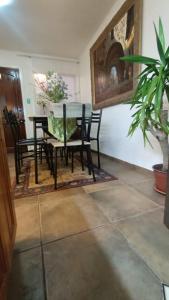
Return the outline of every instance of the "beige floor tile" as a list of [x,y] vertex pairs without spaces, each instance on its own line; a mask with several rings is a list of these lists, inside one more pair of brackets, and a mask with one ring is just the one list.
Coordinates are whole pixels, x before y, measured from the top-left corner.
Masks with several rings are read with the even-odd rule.
[[40,248],[37,248],[26,252],[15,255],[14,254],[13,262],[12,271],[10,276],[8,292],[8,300],[44,300],[44,292],[43,281],[42,268],[41,253]]
[[140,192],[149,198],[156,203],[161,206],[164,206],[165,202],[165,196],[158,193],[154,190],[154,179],[150,180],[149,180],[142,182],[141,182],[138,184],[132,184],[132,188],[133,187]]
[[73,195],[66,197],[58,197],[56,192],[57,197],[55,199],[53,194],[52,198],[47,199],[47,197],[45,202],[43,197],[39,196],[41,204],[41,210],[42,230],[43,242],[45,242],[57,239],[87,230],[94,227],[102,225],[108,222],[108,220],[103,213],[92,200],[93,199],[82,190],[77,193]]
[[113,188],[115,185],[124,184],[118,180],[114,180],[112,181],[95,184],[83,186],[83,190],[87,193],[89,194],[95,192],[103,190],[108,190],[106,189]]
[[142,172],[138,172],[138,171],[133,169],[129,169],[125,167],[124,166],[124,170],[122,171],[120,170],[115,173],[118,178],[122,180],[126,183],[128,184],[139,183],[143,181],[151,179],[151,176],[147,174],[143,174]]
[[103,212],[109,219],[111,221],[115,221],[121,219],[130,217],[147,211],[150,210],[156,209],[158,206],[152,201],[134,189],[124,184],[118,184],[120,185],[116,185],[111,189],[104,191],[95,192],[90,194],[92,197],[94,201]]
[[160,282],[147,266],[131,248],[123,237],[119,232],[113,230],[112,226],[105,226],[104,228],[95,230],[65,239],[49,245],[44,245],[44,251],[46,274],[47,282],[48,300],[123,300],[157,300],[161,299],[161,289]]
[[160,210],[142,216],[121,222],[117,225],[118,227],[127,239],[136,250],[139,255],[144,258],[147,263],[152,269],[159,277],[161,281],[168,282],[169,284],[169,232],[167,228],[163,224],[163,209],[158,209]]
[[65,198],[73,196],[77,196],[80,193],[84,193],[84,191],[82,187],[77,187],[79,188],[74,188],[62,190],[55,191],[50,193],[47,193],[39,195],[39,201],[41,202],[45,202],[49,200],[51,200],[56,201],[62,199],[60,198]]
[[[136,183],[152,179],[153,177],[153,173],[150,172],[145,170],[146,171],[137,169],[133,166],[126,165],[122,163],[107,157],[101,156],[101,167],[111,174],[117,177],[118,177],[119,180],[123,180],[125,183],[130,184]],[[94,153],[93,158],[94,162],[96,162],[96,156]]]
[[17,221],[17,229],[15,246],[16,250],[20,251],[23,250],[36,246],[40,244],[40,222],[38,205],[37,196],[33,196],[35,197],[28,197],[15,200],[15,204]]

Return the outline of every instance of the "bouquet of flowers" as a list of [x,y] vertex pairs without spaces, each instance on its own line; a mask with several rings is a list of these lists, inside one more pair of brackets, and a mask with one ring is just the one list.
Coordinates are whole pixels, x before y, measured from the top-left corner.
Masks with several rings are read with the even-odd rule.
[[67,91],[68,89],[67,85],[64,81],[63,78],[56,73],[54,72],[50,72],[50,71],[47,73],[46,80],[41,81],[37,79],[35,79],[35,81],[37,85],[41,92],[38,96],[39,96],[39,101],[37,102],[45,103],[45,99],[53,102],[56,103],[60,102],[62,100],[68,99],[68,95]]

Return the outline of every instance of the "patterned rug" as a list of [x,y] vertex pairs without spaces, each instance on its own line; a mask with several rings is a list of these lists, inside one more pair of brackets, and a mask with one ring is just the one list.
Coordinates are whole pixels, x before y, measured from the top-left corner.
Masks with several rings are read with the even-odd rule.
[[[13,184],[13,187],[15,198],[19,198],[31,196],[54,191],[54,179],[49,170],[46,163],[43,160],[43,164],[39,164],[38,170],[39,178],[39,184],[35,184],[34,160],[26,160],[22,169],[22,173],[20,176],[20,185]],[[74,171],[72,174],[70,165],[66,167],[64,166],[63,162],[60,161],[58,168],[58,190],[60,190],[89,185],[108,181],[117,180],[116,177],[109,174],[102,169],[99,170],[95,167],[96,182],[94,182],[92,176],[88,174],[88,170],[86,167],[84,172],[82,171],[80,162],[78,158],[74,158]]]

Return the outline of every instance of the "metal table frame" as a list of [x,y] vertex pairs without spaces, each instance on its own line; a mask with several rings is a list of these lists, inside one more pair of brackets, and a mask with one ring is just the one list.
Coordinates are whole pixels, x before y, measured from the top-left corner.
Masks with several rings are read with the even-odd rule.
[[38,166],[37,149],[37,129],[42,129],[42,130],[46,129],[47,131],[48,127],[47,122],[47,117],[45,116],[33,116],[29,118],[29,119],[33,121],[33,126],[34,142],[34,152],[35,168],[35,183],[38,184]]

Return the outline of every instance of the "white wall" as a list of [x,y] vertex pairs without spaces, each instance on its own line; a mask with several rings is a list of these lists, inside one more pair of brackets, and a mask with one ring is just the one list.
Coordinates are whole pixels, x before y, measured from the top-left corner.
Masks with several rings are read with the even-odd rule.
[[[127,137],[128,128],[131,122],[131,112],[128,105],[122,104],[103,109],[103,114],[101,130],[101,152],[139,166],[149,169],[151,169],[153,164],[162,162],[162,155],[158,144],[154,138],[150,136],[151,141],[153,148],[148,145],[144,146],[142,135],[140,130],[137,131],[132,138]],[[168,22],[169,0],[144,0],[143,12],[142,47],[142,54],[148,56],[157,56],[157,51],[155,45],[155,36],[154,32],[153,21],[157,22],[160,15],[161,16],[165,26],[166,34],[169,43],[169,26]],[[89,50],[97,38],[124,2],[124,0],[116,0],[111,10],[90,41],[80,58],[80,77],[81,99],[82,102],[91,102],[91,89],[90,66]]]
[[[28,117],[36,113],[40,112],[39,106],[36,103],[35,89],[33,77],[33,73],[47,73],[49,70],[57,72],[61,74],[70,75],[74,75],[76,78],[76,91],[78,96],[80,87],[79,84],[79,66],[78,62],[72,60],[66,59],[57,59],[50,57],[34,56],[30,57],[21,53],[21,54],[14,52],[10,51],[0,50],[0,66],[5,67],[18,68],[20,73],[21,83],[22,96],[23,100],[24,113],[26,122],[26,127],[27,137],[33,136],[33,129],[32,122],[30,122]],[[29,103],[28,99],[30,101],[30,105]]]

